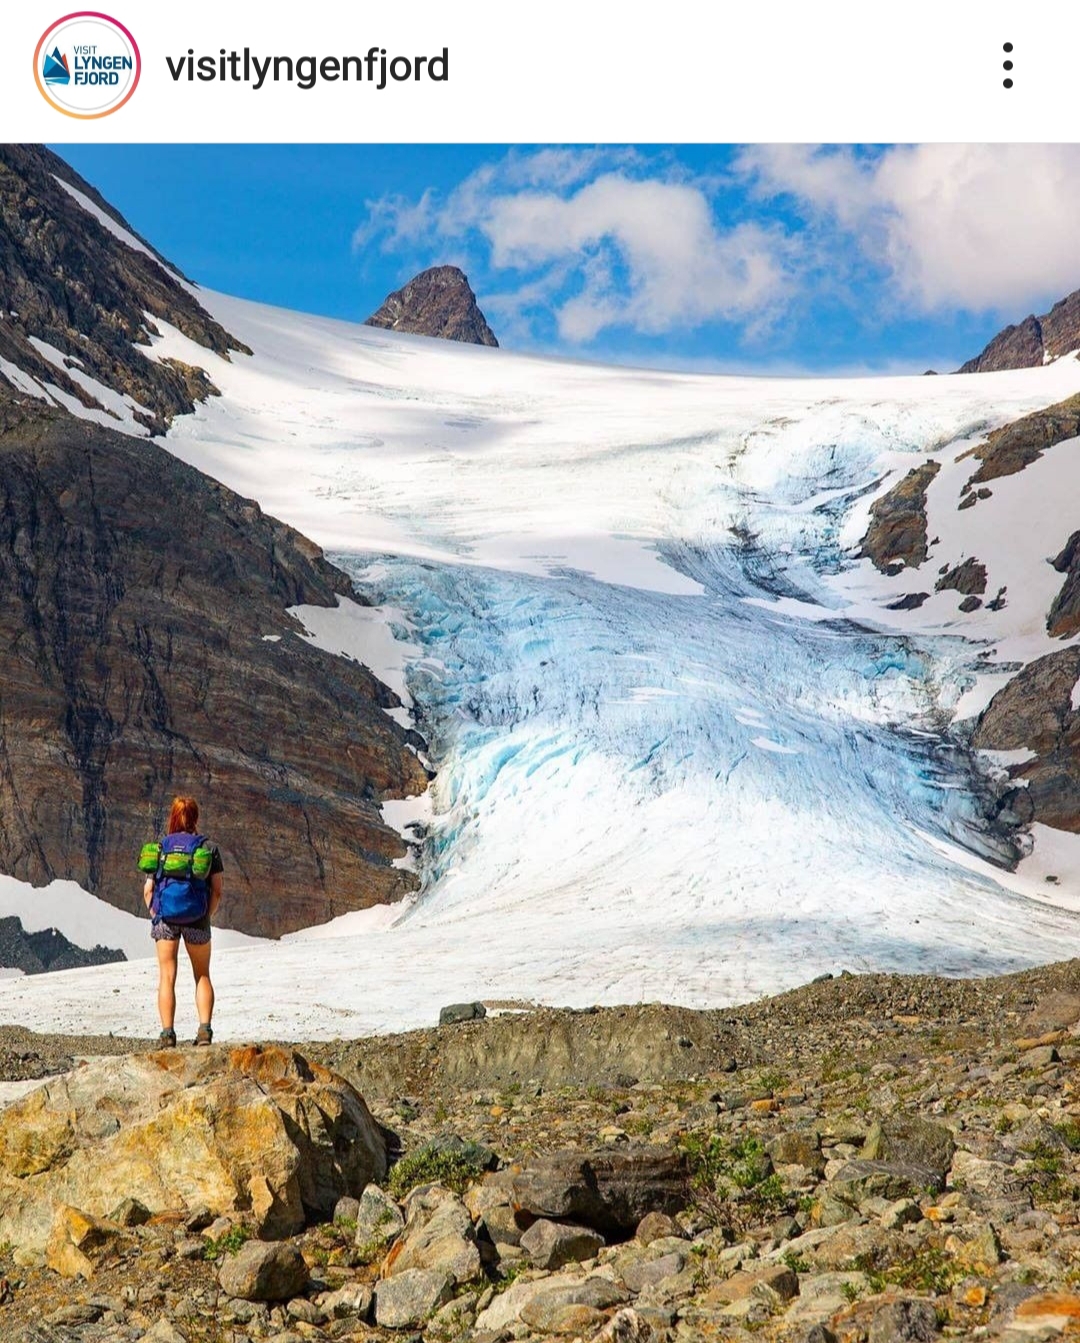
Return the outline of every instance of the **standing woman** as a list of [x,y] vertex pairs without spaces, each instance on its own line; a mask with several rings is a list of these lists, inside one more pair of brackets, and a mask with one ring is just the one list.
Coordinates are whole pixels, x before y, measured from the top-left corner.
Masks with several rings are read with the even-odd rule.
[[[177,1045],[174,1026],[179,945],[182,938],[195,978],[195,996],[199,1022],[195,1045],[210,1045],[213,1035],[211,1022],[214,1006],[214,992],[209,973],[211,949],[211,919],[221,901],[223,865],[218,847],[197,832],[199,810],[195,798],[180,796],[173,799],[166,835],[159,845],[144,848],[155,851],[156,862],[144,884],[143,899],[153,918],[151,935],[155,943],[159,970],[158,1007],[162,1028],[159,1041],[163,1048]],[[141,858],[140,868],[148,870]]]

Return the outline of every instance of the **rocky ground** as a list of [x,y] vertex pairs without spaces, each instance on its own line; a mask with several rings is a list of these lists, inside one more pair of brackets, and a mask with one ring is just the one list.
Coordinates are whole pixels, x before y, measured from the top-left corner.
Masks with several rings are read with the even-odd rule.
[[372,1337],[493,1342],[558,1337],[668,1343],[731,1338],[863,1343],[942,1338],[1051,1339],[1080,1329],[1080,961],[986,981],[846,975],[737,1009],[699,1013],[668,1007],[510,1013],[379,1040],[146,1054],[146,1042],[59,1039],[0,1029],[0,1069],[7,1080],[69,1068],[74,1057],[129,1051],[84,1065],[0,1113],[0,1338],[29,1343],[235,1343]]

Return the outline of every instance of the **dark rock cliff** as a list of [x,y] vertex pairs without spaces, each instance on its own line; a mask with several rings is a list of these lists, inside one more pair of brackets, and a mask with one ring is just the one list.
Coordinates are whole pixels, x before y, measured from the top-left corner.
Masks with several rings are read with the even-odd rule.
[[199,798],[206,827],[222,848],[228,873],[224,925],[272,936],[403,895],[415,879],[392,865],[407,849],[380,817],[380,799],[422,792],[428,778],[401,728],[382,711],[397,698],[364,667],[310,646],[285,608],[300,603],[331,605],[351,586],[311,542],[158,447],[36,404],[0,401],[0,871],[37,884],[67,877],[118,907],[141,913],[137,849],[160,828],[170,795],[181,790]]
[[1080,632],[1080,529],[1071,534],[1062,550],[1050,562],[1054,569],[1065,576],[1065,580],[1050,609],[1047,619],[1047,631],[1053,637],[1066,638]]
[[1040,317],[1031,314],[1019,324],[1007,326],[993,338],[980,354],[963,365],[958,372],[969,373],[1035,367],[1080,348],[1080,289],[1054,305],[1050,312]]
[[251,933],[277,935],[403,895],[416,880],[394,864],[407,847],[381,819],[380,801],[422,792],[428,780],[409,735],[383,711],[398,701],[365,667],[313,648],[285,608],[298,604],[332,605],[353,588],[311,542],[150,442],[71,415],[62,405],[111,417],[105,390],[134,400],[134,428],[158,433],[214,390],[203,369],[153,360],[144,353],[157,320],[170,323],[208,352],[241,358],[249,352],[200,306],[192,286],[135,234],[127,242],[76,200],[58,179],[68,182],[123,230],[131,227],[78,175],[42,146],[0,146],[0,871],[35,884],[66,877],[118,907],[141,913],[141,879],[133,866],[140,844],[158,832],[174,792],[197,795],[206,827],[222,849],[228,875],[220,922]]
[[1073,646],[1045,655],[1027,666],[995,695],[979,720],[973,738],[974,747],[1002,751],[1026,749],[1035,753],[1032,759],[1011,769],[1010,774],[1020,785],[1003,800],[1011,812],[1023,823],[1037,821],[1062,830],[1080,832],[1080,710],[1073,707],[1073,691],[1080,677],[1080,647]]
[[82,968],[125,960],[123,952],[101,946],[85,949],[76,946],[54,928],[27,933],[19,917],[0,917],[0,965],[20,970],[25,974],[35,974],[68,969]]
[[390,294],[381,306],[364,324],[380,328],[497,348],[498,342],[477,304],[475,296],[464,273],[455,266],[440,266],[423,271],[398,290]]
[[[0,358],[41,384],[51,384],[86,407],[113,414],[73,372],[80,373],[139,404],[133,417],[153,433],[163,433],[173,416],[188,412],[214,390],[205,373],[177,361],[157,362],[141,352],[157,332],[153,317],[169,322],[196,343],[221,355],[247,349],[205,312],[180,276],[156,256],[127,245],[80,205],[56,179],[62,178],[106,210],[98,194],[54,154],[40,146],[0,145]],[[66,368],[46,357],[34,340],[58,350]],[[11,375],[0,366],[0,385],[19,390]],[[131,231],[119,215],[107,209],[116,222]]]

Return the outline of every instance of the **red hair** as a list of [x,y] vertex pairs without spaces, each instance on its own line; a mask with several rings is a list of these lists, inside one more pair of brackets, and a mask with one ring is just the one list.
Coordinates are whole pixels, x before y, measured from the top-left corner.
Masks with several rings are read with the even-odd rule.
[[172,803],[167,829],[168,835],[179,832],[194,833],[198,822],[199,810],[196,800],[192,797],[176,796]]

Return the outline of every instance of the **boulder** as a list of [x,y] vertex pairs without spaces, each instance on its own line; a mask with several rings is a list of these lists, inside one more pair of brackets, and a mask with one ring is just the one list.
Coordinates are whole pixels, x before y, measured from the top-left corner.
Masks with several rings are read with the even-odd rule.
[[119,1226],[91,1216],[76,1208],[62,1205],[56,1211],[55,1219],[46,1245],[44,1257],[46,1265],[63,1277],[88,1279],[93,1276],[95,1267],[115,1247],[118,1236],[122,1234]]
[[108,1220],[126,1228],[143,1225],[150,1220],[152,1214],[146,1206],[135,1199],[125,1198],[110,1214]]
[[754,1270],[740,1271],[711,1290],[709,1294],[715,1301],[737,1302],[751,1297],[786,1303],[799,1294],[799,1282],[796,1273],[785,1264],[780,1263]]
[[592,1229],[571,1224],[556,1223],[546,1219],[538,1219],[521,1237],[521,1247],[535,1266],[542,1269],[555,1270],[566,1264],[593,1258],[605,1244],[604,1238]]
[[[1039,998],[1022,1024],[1026,1035],[1038,1037],[1044,1033],[1066,1030],[1080,1022],[1080,994],[1074,992],[1056,991],[1045,994]],[[1077,543],[1075,559],[1080,560],[1080,531],[1074,535]]]
[[482,1002],[469,1002],[447,1005],[440,1010],[439,1021],[440,1026],[462,1023],[468,1021],[483,1019],[487,1014],[485,1006]]
[[868,1160],[908,1166],[925,1168],[933,1172],[937,1181],[943,1182],[952,1162],[955,1146],[951,1131],[943,1125],[914,1116],[898,1114],[873,1124],[867,1135],[860,1155]]
[[450,1299],[453,1293],[454,1281],[451,1275],[443,1271],[412,1268],[378,1282],[374,1291],[376,1321],[381,1327],[393,1329],[415,1328],[423,1324],[436,1310]]
[[944,1178],[930,1167],[861,1159],[845,1162],[828,1185],[830,1197],[856,1207],[865,1199],[876,1196],[892,1201],[908,1198],[918,1199],[928,1192],[936,1192],[944,1187]]
[[988,1222],[965,1225],[962,1234],[949,1235],[945,1243],[945,1250],[956,1259],[957,1263],[975,1273],[988,1276],[1003,1259],[1001,1244],[995,1227]]
[[464,1194],[464,1202],[474,1222],[482,1224],[493,1243],[518,1246],[523,1234],[533,1219],[528,1213],[517,1214],[511,1202],[514,1171],[501,1171],[486,1174],[479,1185],[472,1185]]
[[1022,1180],[1008,1163],[980,1157],[962,1148],[955,1154],[950,1174],[950,1181],[954,1188],[991,1198],[1003,1198],[1020,1191],[1022,1187]]
[[472,1327],[476,1313],[476,1306],[480,1296],[474,1292],[467,1292],[455,1297],[441,1307],[432,1318],[429,1327],[429,1337],[458,1338]]
[[357,1205],[355,1240],[357,1248],[374,1254],[383,1252],[387,1246],[393,1242],[405,1227],[405,1220],[396,1202],[376,1184],[369,1184],[365,1188]]
[[333,1214],[333,1221],[339,1224],[345,1222],[357,1223],[360,1209],[360,1200],[348,1195],[344,1195],[336,1203]]
[[655,1240],[662,1238],[677,1238],[686,1239],[686,1232],[675,1218],[663,1213],[648,1213],[641,1221],[636,1230],[635,1237],[639,1243],[646,1246]]
[[918,1223],[923,1217],[922,1209],[914,1199],[902,1198],[889,1204],[879,1215],[882,1226],[888,1230],[897,1230],[906,1225]]
[[557,1274],[536,1280],[518,1280],[494,1300],[477,1317],[475,1329],[499,1332],[526,1318],[527,1311],[531,1320],[552,1317],[566,1306],[587,1306],[597,1310],[606,1310],[613,1306],[626,1304],[630,1294],[606,1277],[595,1274],[583,1277],[566,1274]]
[[406,1226],[383,1261],[381,1276],[387,1278],[415,1269],[440,1272],[449,1276],[455,1285],[478,1280],[482,1275],[481,1260],[470,1215],[461,1200],[440,1186],[432,1186],[414,1192],[409,1200]]
[[516,1175],[512,1182],[512,1199],[515,1210],[536,1217],[580,1223],[606,1233],[631,1234],[645,1215],[654,1211],[672,1214],[685,1207],[689,1191],[685,1155],[664,1148],[628,1146],[584,1153],[565,1151],[542,1158]]
[[249,1241],[234,1255],[225,1257],[219,1272],[220,1286],[229,1296],[249,1301],[286,1301],[304,1291],[309,1279],[308,1268],[298,1247],[290,1242]]
[[595,1307],[586,1304],[564,1303],[541,1296],[524,1308],[520,1317],[522,1322],[541,1335],[569,1335],[581,1337],[597,1332],[606,1321],[606,1315]]
[[775,1166],[799,1166],[811,1172],[820,1179],[825,1169],[825,1159],[821,1149],[820,1136],[816,1130],[809,1129],[800,1131],[790,1131],[779,1134],[766,1144],[766,1150]]
[[636,1294],[648,1287],[654,1287],[682,1272],[686,1266],[688,1257],[683,1251],[670,1251],[660,1256],[650,1259],[642,1259],[626,1265],[620,1273],[621,1280],[628,1289]]
[[336,1290],[322,1293],[317,1300],[317,1304],[329,1319],[355,1318],[366,1320],[370,1314],[373,1298],[372,1288],[368,1284],[351,1282]]
[[0,1240],[11,1241],[19,1263],[42,1263],[58,1209],[67,1205],[99,1219],[129,1200],[152,1212],[198,1207],[215,1216],[241,1213],[265,1239],[301,1231],[308,1215],[331,1216],[338,1199],[385,1175],[387,1162],[384,1138],[361,1097],[342,1079],[285,1048],[214,1046],[196,1051],[166,1051],[101,1059],[51,1081],[0,1112]]
[[902,1299],[882,1304],[875,1312],[869,1329],[869,1343],[931,1343],[939,1334],[936,1311],[933,1303],[923,1300]]
[[1068,1329],[1075,1329],[1080,1321],[1080,1295],[1066,1291],[1035,1291],[1016,1306],[1011,1323],[1026,1335],[1039,1335],[1041,1331],[1046,1331],[1042,1336],[1053,1336]]

